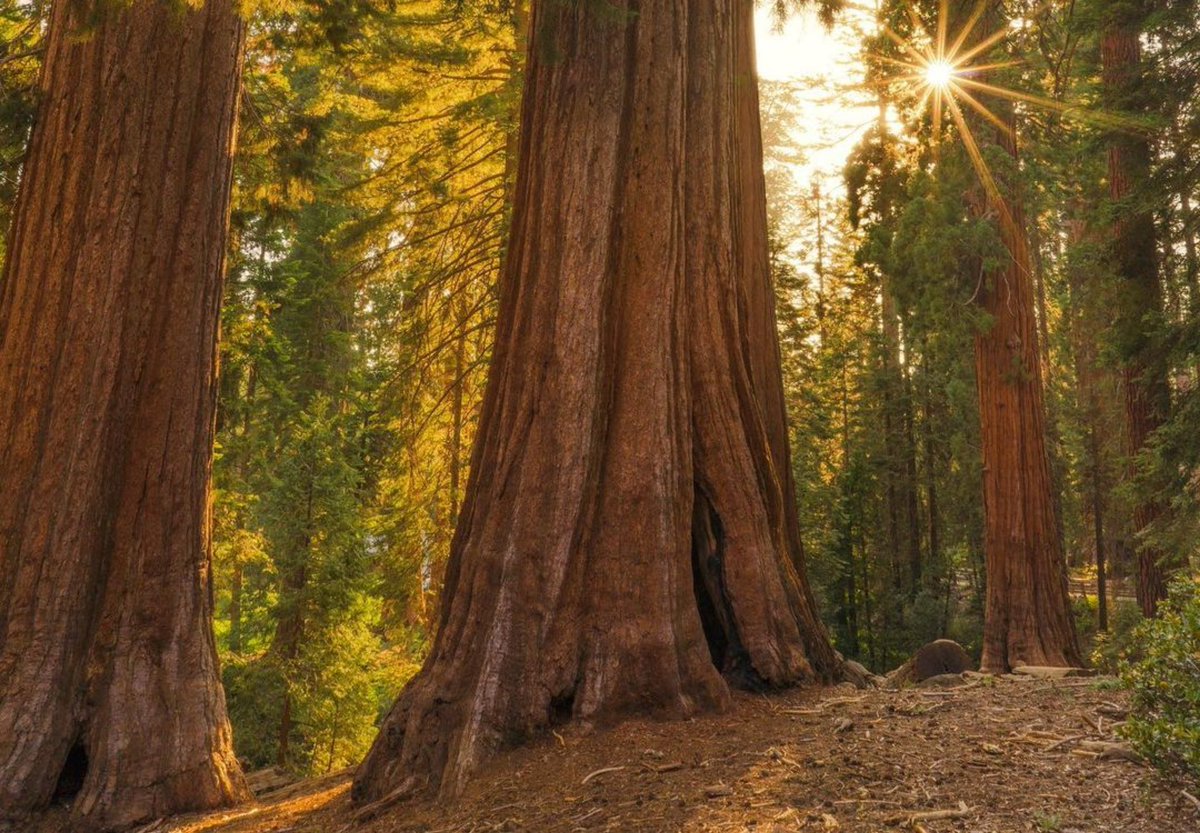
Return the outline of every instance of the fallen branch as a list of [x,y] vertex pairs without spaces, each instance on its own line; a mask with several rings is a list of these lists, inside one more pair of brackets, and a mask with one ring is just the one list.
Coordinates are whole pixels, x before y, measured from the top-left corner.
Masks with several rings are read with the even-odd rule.
[[1105,741],[1084,741],[1079,745],[1082,750],[1093,753],[1100,759],[1105,760],[1119,759],[1141,764],[1141,757],[1128,746],[1124,744]]
[[920,811],[898,814],[891,817],[888,822],[894,824],[904,824],[914,829],[919,822],[963,818],[970,815],[972,811],[964,802],[960,801],[958,808],[928,811]]
[[820,707],[824,708],[833,706],[859,703],[867,699],[865,695],[864,696],[850,697],[833,698],[821,702]]
[[1182,796],[1196,807],[1198,813],[1200,813],[1200,800],[1185,789],[1181,791]]
[[1071,742],[1080,740],[1087,736],[1084,735],[1075,735],[1063,738],[1043,748],[1042,752],[1051,752]]
[[821,713],[824,709],[835,706],[859,703],[867,699],[865,695],[856,697],[846,697],[832,698],[821,702],[814,708],[784,708],[778,709],[779,713],[795,715],[813,715]]
[[659,774],[672,772],[684,769],[686,765],[682,762],[671,762],[659,765],[643,764],[643,768],[652,773]]
[[361,823],[372,819],[384,811],[410,797],[415,791],[417,784],[416,776],[409,776],[397,788],[387,795],[380,799],[364,806],[350,815],[353,821]]
[[627,768],[622,765],[602,768],[590,773],[583,778],[580,785],[585,785],[594,778],[603,774],[625,770]]
[[298,779],[288,772],[278,767],[271,767],[250,773],[245,776],[247,785],[256,797],[295,783]]
[[733,789],[723,783],[719,783],[704,788],[704,793],[707,798],[711,799],[729,796],[733,794]]

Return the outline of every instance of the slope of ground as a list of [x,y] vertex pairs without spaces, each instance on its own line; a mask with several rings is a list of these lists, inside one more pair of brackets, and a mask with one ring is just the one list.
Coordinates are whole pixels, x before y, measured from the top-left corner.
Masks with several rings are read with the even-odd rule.
[[1111,753],[1115,727],[1124,714],[1125,696],[1102,679],[1024,680],[984,678],[957,688],[917,688],[900,691],[808,690],[769,696],[740,695],[732,711],[680,724],[637,722],[602,731],[571,729],[499,758],[458,803],[414,802],[391,807],[369,820],[354,820],[348,800],[348,773],[296,786],[253,807],[218,815],[163,822],[149,828],[157,833],[457,833],[634,831],[638,833],[832,831],[871,833],[888,830],[1002,832],[1018,831],[1198,833],[1200,809],[1179,785],[1164,784],[1150,769]]

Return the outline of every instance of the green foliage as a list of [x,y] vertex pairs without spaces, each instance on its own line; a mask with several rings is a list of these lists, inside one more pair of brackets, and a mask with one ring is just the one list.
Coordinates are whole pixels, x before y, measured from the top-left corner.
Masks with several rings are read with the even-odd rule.
[[[314,639],[306,639],[295,659],[285,661],[272,654],[255,657],[230,657],[222,671],[238,757],[252,769],[280,763],[300,772],[323,773],[359,763],[373,741],[382,704],[388,703],[417,669],[417,657],[405,650],[381,651],[374,632],[379,622],[379,601],[363,598],[340,623],[316,630]],[[287,761],[279,762],[281,711],[286,701],[293,729]]]
[[1062,830],[1062,822],[1060,817],[1055,814],[1049,814],[1035,813],[1034,820],[1038,830],[1045,831],[1051,833]]
[[224,661],[237,751],[254,767],[279,762],[300,772],[320,772],[358,761],[372,738],[376,721],[425,653],[455,513],[465,487],[465,464],[480,391],[506,214],[508,150],[519,83],[511,51],[516,42],[514,10],[493,4],[379,3],[264,5],[252,21],[233,219],[236,240],[224,308],[215,513],[216,630]]
[[1172,584],[1169,599],[1159,607],[1159,617],[1144,622],[1134,630],[1134,656],[1122,667],[1122,679],[1132,692],[1132,711],[1122,731],[1137,751],[1166,771],[1184,776],[1200,785],[1200,584],[1189,578],[1182,578]]
[[15,199],[25,144],[32,126],[37,100],[37,84],[41,58],[44,4],[20,2],[16,0],[0,0],[0,264],[3,260],[12,203]]
[[1093,597],[1087,597],[1087,617],[1079,619],[1081,636],[1085,641],[1090,633],[1094,644],[1090,655],[1092,666],[1104,673],[1117,673],[1122,662],[1138,657],[1141,648],[1135,634],[1145,619],[1136,603],[1128,600],[1117,600],[1109,614],[1109,629],[1106,633],[1097,631],[1098,601]]

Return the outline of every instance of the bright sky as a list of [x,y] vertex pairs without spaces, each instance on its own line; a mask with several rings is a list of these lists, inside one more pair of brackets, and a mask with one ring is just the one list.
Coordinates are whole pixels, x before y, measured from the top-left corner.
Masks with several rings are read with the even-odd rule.
[[756,13],[758,65],[760,77],[768,80],[801,82],[804,86],[804,111],[800,113],[801,130],[795,136],[808,158],[806,163],[798,166],[797,177],[801,183],[809,183],[815,176],[821,180],[822,191],[827,194],[843,194],[841,173],[848,156],[864,130],[875,121],[877,110],[871,98],[857,86],[862,79],[860,56],[862,32],[873,25],[872,15],[860,6],[851,6],[841,14],[833,29],[827,31],[811,11],[791,15],[782,31],[774,31],[769,10],[761,7]]

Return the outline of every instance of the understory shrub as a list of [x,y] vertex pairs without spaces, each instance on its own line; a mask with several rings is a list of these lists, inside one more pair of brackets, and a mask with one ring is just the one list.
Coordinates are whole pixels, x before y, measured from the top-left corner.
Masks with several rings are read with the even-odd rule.
[[1182,776],[1200,784],[1200,584],[1187,577],[1173,582],[1168,600],[1161,605],[1158,618],[1145,621],[1134,630],[1134,646],[1139,655],[1126,661],[1122,669],[1122,679],[1132,692],[1132,706],[1130,716],[1122,731],[1135,749],[1147,759],[1168,773]]
[[[1118,600],[1112,606],[1109,616],[1109,629],[1104,632],[1097,631],[1094,622],[1090,631],[1080,629],[1081,638],[1091,643],[1090,657],[1093,666],[1103,674],[1118,674],[1123,663],[1135,662],[1140,659],[1141,643],[1135,637],[1136,629],[1145,621],[1137,602]],[[1088,615],[1098,618],[1095,597],[1089,597]],[[1082,619],[1077,608],[1077,623]]]

